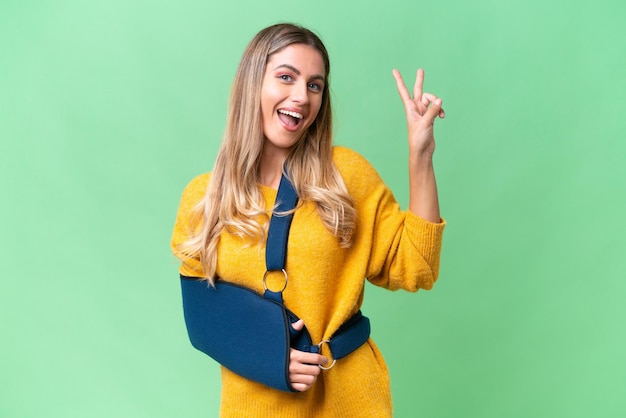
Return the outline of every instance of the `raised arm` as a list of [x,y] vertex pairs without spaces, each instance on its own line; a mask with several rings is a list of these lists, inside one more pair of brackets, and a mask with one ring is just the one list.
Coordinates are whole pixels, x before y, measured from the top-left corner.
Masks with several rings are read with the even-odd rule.
[[432,159],[435,148],[434,131],[434,122],[437,117],[444,118],[445,114],[442,108],[442,100],[433,94],[423,92],[424,74],[423,69],[418,69],[412,98],[399,71],[394,69],[393,73],[401,99],[405,108],[408,132],[409,156],[409,173],[410,195],[409,210],[417,216],[434,223],[441,223],[436,182]]

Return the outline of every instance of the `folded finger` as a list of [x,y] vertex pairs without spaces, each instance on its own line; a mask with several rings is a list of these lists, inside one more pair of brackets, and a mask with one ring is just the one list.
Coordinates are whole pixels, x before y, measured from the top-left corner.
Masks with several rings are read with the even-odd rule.
[[320,354],[305,352],[297,350],[292,349],[290,353],[290,360],[301,363],[315,365],[321,364],[323,365],[327,363],[328,359],[324,356]]
[[295,391],[303,392],[309,389],[312,386],[306,384],[294,382],[290,382],[293,389],[297,390]]
[[292,384],[297,383],[307,385],[311,385],[315,382],[317,377],[304,374],[290,374],[289,377],[290,381]]
[[431,103],[435,102],[437,100],[437,96],[433,95],[435,94],[427,93],[423,93],[421,100],[422,104],[423,104],[426,106],[427,106]]
[[304,375],[317,376],[320,372],[321,369],[316,365],[305,364],[295,363],[291,363],[289,368],[289,372],[295,374]]

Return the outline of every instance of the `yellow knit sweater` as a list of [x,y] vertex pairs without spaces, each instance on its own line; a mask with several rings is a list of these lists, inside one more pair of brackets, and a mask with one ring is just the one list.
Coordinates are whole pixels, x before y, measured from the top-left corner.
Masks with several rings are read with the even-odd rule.
[[[365,278],[376,285],[393,290],[401,288],[410,291],[431,288],[438,275],[440,253],[444,223],[430,223],[408,212],[401,211],[391,192],[368,162],[355,152],[343,147],[335,147],[333,158],[355,203],[358,215],[353,245],[347,249],[340,248],[337,240],[323,225],[313,204],[305,202],[295,213],[290,230],[286,268],[290,279],[284,294],[285,305],[303,319],[315,343],[328,338],[349,318],[360,309],[363,299]],[[332,369],[322,372],[310,390],[299,393],[281,392],[243,378],[222,367],[221,417],[373,417],[378,418],[392,416],[392,411],[388,372],[381,354],[371,339],[347,357],[338,361]],[[263,293],[262,277],[265,271],[264,246],[248,246],[239,238],[223,231],[218,248],[217,276],[221,279],[244,285]],[[210,174],[204,174],[192,180],[183,193],[172,240],[173,249],[187,238],[192,226],[188,225],[189,212],[205,193]],[[187,276],[203,276],[203,270],[197,260],[188,260],[181,265],[180,273]],[[273,206],[277,191],[260,185],[268,209]],[[282,281],[278,279],[276,284],[269,283],[270,288],[282,288]]]

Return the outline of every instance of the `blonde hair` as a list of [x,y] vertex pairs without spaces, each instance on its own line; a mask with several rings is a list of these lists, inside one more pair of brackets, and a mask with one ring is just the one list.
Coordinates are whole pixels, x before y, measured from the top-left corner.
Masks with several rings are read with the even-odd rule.
[[199,258],[207,278],[213,284],[217,261],[217,248],[220,234],[224,229],[238,236],[250,238],[252,243],[264,240],[270,214],[266,211],[263,197],[258,187],[259,166],[264,140],[260,103],[263,78],[269,57],[292,44],[304,44],[314,47],[323,58],[326,74],[321,106],[318,115],[305,134],[291,150],[285,162],[285,167],[301,201],[314,202],[320,217],[326,228],[338,238],[341,247],[350,247],[355,226],[356,211],[342,179],[332,160],[332,118],[329,82],[330,65],[327,51],[319,37],[305,28],[291,24],[279,24],[265,28],[254,37],[244,52],[233,82],[230,99],[227,123],[222,143],[205,196],[198,204],[191,219],[194,235],[180,246],[179,255]]

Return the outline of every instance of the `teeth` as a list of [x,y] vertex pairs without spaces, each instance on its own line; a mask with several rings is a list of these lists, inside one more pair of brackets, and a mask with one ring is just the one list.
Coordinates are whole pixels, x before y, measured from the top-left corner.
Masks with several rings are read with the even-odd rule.
[[298,119],[302,119],[303,117],[303,115],[299,113],[285,110],[279,109],[278,112]]

